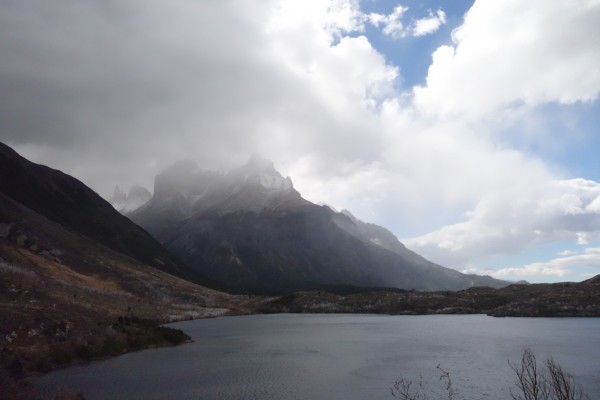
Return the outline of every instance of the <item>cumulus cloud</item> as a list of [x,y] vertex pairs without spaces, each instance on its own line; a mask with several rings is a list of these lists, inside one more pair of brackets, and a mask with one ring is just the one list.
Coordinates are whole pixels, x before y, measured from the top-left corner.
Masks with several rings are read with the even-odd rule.
[[434,14],[430,9],[428,17],[416,20],[413,25],[412,31],[413,36],[418,37],[427,35],[436,32],[442,25],[446,23],[446,15],[444,11],[439,8]]
[[397,5],[390,14],[386,15],[375,13],[371,13],[364,16],[364,19],[376,27],[382,26],[382,33],[395,39],[400,39],[409,36],[419,37],[431,34],[437,31],[442,25],[446,23],[446,15],[444,11],[439,8],[435,13],[430,10],[428,12],[428,16],[420,19],[414,20],[406,25],[403,21],[405,15],[409,8],[402,5]]
[[568,256],[570,256],[576,254],[576,252],[569,250],[565,250],[560,252],[559,251],[558,255],[563,257]]
[[534,262],[525,264],[521,266],[496,269],[471,267],[460,270],[464,273],[486,275],[490,275],[499,279],[503,279],[513,281],[524,280],[534,283],[549,282],[572,281],[581,281],[600,274],[600,248],[592,247],[586,248],[581,251],[571,251],[569,250],[558,253],[558,257],[545,261]]
[[277,2],[272,2],[272,14],[267,17],[266,30],[270,33],[274,32],[293,31],[316,34],[317,38],[325,40],[328,44],[348,33],[363,31],[365,17],[360,8],[358,0],[337,0],[300,2],[291,0],[285,0]]
[[[463,159],[457,157],[458,162],[465,164],[452,172],[466,172],[466,180],[475,186],[458,189],[458,193],[476,200],[467,209],[462,221],[455,221],[423,235],[404,240],[408,246],[435,261],[461,269],[468,266],[485,264],[484,260],[495,254],[515,254],[542,244],[565,241],[585,246],[600,236],[599,193],[598,183],[581,179],[558,179],[547,165],[505,145],[489,148],[496,143],[507,142],[500,127],[506,119],[516,119],[526,126],[529,116],[528,111],[541,104],[554,103],[594,102],[600,89],[600,59],[597,49],[598,26],[594,22],[600,15],[600,5],[596,2],[569,3],[559,2],[477,1],[467,14],[464,23],[453,32],[453,46],[440,46],[434,53],[425,86],[413,89],[415,112],[434,126],[455,125],[466,131],[474,132],[481,140],[470,138],[461,146]],[[563,273],[562,269],[535,263],[517,270],[542,275]],[[490,159],[470,164],[477,156],[466,154],[469,148]],[[501,277],[518,271],[506,269]],[[452,133],[452,140],[465,135]],[[504,153],[505,161],[495,162]],[[495,164],[504,171],[490,169]],[[508,163],[508,154],[516,159]],[[542,141],[545,132],[538,132]],[[450,187],[443,193],[453,193]],[[478,142],[484,146],[473,147]],[[452,178],[442,172],[443,177]]]
[[381,24],[383,27],[382,32],[386,35],[390,36],[395,39],[401,38],[407,36],[407,30],[402,20],[404,15],[409,8],[398,4],[389,15],[384,15],[373,13],[368,16],[370,22],[378,28]]
[[511,186],[505,186],[502,191],[482,199],[468,216],[466,221],[446,226],[422,236],[404,240],[409,247],[438,261],[445,260],[447,264],[458,266],[477,263],[492,255],[505,254],[514,254],[533,246],[553,242],[568,241],[586,245],[590,237],[600,237],[600,213],[590,211],[586,208],[600,193],[600,183],[578,179],[558,181],[539,182],[536,187],[522,188],[513,191]]
[[278,161],[295,159],[311,151],[324,154],[333,152],[348,160],[378,153],[380,142],[367,134],[373,130],[374,108],[392,94],[398,71],[361,36],[344,36],[349,32],[361,32],[362,17],[356,1],[278,1],[231,3],[178,0],[173,2],[134,0],[108,3],[59,0],[50,6],[42,0],[6,2],[0,15],[0,80],[4,85],[0,97],[0,130],[3,139],[31,158],[76,175],[104,194],[110,194],[114,184],[128,185],[124,178],[151,186],[152,176],[179,158],[199,159],[206,168],[227,168],[244,162],[250,153],[259,152]]
[[433,61],[429,69],[425,86],[414,88],[415,102],[421,111],[429,115],[444,118],[480,118],[483,114],[499,112],[507,108],[531,107],[548,102],[567,104],[592,101],[597,98],[600,87],[600,54],[597,50],[600,33],[600,4],[594,1],[570,2],[535,0],[530,1],[510,0],[506,1],[478,0],[467,13],[463,24],[452,32],[453,44],[439,47],[433,54]]
[[570,254],[544,262],[538,262],[532,263],[516,268],[505,268],[494,272],[494,277],[512,279],[516,277],[524,279],[543,276],[560,277],[575,275],[593,276],[600,273],[600,248],[586,248],[582,254]]
[[374,48],[365,35],[365,24],[373,24],[395,38],[432,33],[447,20],[442,9],[416,20],[407,20],[407,7],[397,6],[390,15],[364,14],[357,0],[270,1],[226,2],[131,0],[123,2],[7,0],[0,15],[0,136],[24,155],[77,176],[106,197],[117,183],[123,188],[138,182],[150,186],[154,175],[177,159],[193,158],[206,168],[226,168],[243,163],[253,151],[268,156],[308,199],[351,210],[358,217],[384,225],[405,238],[408,246],[439,263],[461,269],[481,266],[490,254],[510,254],[541,243],[565,240],[591,244],[600,234],[600,191],[597,182],[565,178],[543,161],[512,146],[501,135],[496,125],[508,116],[517,135],[531,108],[549,102],[594,102],[600,89],[598,2],[497,1],[477,0],[453,35],[453,44],[435,50],[424,87],[398,89],[402,70]]

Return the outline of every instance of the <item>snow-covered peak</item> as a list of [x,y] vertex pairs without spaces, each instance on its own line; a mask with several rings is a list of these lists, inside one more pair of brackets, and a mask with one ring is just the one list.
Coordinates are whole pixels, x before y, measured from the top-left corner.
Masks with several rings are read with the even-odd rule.
[[156,176],[154,195],[148,207],[165,209],[172,206],[182,215],[188,215],[207,210],[218,210],[222,213],[243,210],[259,211],[264,209],[281,207],[293,204],[299,204],[305,201],[294,189],[290,178],[282,176],[273,166],[273,162],[254,155],[247,164],[226,173],[203,170],[188,162],[178,163]]
[[154,192],[154,201],[159,202],[167,201],[174,197],[183,197],[194,196],[202,194],[209,190],[213,190],[213,187],[221,185],[223,180],[223,174],[219,172],[208,171],[200,168],[196,162],[189,160],[185,160],[177,162],[167,169],[159,174],[155,177]]
[[118,185],[115,186],[115,187],[113,196],[108,201],[112,204],[125,202],[127,198],[127,196],[125,192],[120,189]]
[[293,190],[293,183],[289,177],[284,177],[275,169],[272,161],[263,158],[257,155],[253,155],[245,166],[234,170],[230,172],[229,176],[232,180],[232,184],[258,184],[264,189],[274,192],[283,192]]
[[129,213],[139,208],[148,202],[152,198],[152,194],[145,188],[135,184],[129,191],[127,195],[117,187],[115,189],[115,193],[109,201],[114,208],[123,214]]
[[261,175],[259,181],[260,185],[264,188],[273,191],[287,191],[293,188],[292,180],[288,177],[284,177],[279,174],[276,175]]

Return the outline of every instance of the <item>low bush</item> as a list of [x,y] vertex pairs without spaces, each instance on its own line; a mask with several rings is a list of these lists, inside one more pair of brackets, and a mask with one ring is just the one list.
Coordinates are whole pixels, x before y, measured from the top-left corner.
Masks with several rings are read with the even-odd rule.
[[182,331],[177,329],[161,326],[159,322],[154,320],[143,319],[132,317],[119,317],[118,321],[113,325],[113,329],[126,335],[127,345],[132,350],[169,345],[176,345],[190,341],[190,337]]

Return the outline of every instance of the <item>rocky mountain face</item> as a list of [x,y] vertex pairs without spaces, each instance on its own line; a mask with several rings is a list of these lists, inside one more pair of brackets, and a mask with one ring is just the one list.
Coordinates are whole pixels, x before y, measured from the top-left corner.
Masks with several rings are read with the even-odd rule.
[[[371,223],[366,223],[353,216],[349,210],[342,210],[335,218],[336,223],[347,232],[364,240],[395,253],[400,256],[408,259],[416,265],[420,265],[424,269],[440,272],[437,265],[433,264],[414,252],[408,249],[397,239],[395,235],[385,228]],[[494,288],[498,288],[506,286],[508,282],[495,279],[489,276],[482,276],[471,274],[463,274],[453,269],[445,268],[442,271],[449,282],[455,282],[458,287],[465,278],[469,281],[469,287],[478,286],[486,286]]]
[[68,229],[150,266],[181,277],[190,278],[189,268],[166,250],[148,233],[117,212],[111,205],[92,190],[76,179],[57,170],[27,161],[7,145],[0,143],[0,192],[29,209]]
[[147,204],[131,214],[132,220],[152,233],[163,245],[220,288],[237,291],[272,292],[314,289],[332,286],[389,287],[422,290],[454,290],[483,285],[502,286],[507,283],[487,277],[465,275],[432,263],[406,248],[388,231],[383,228],[357,220],[348,212],[339,213],[326,206],[318,206],[304,199],[294,188],[290,179],[279,174],[270,161],[252,157],[247,165],[226,173],[218,173],[199,169],[193,162],[179,162],[155,178],[154,196]]
[[133,185],[127,194],[116,185],[113,196],[109,200],[109,202],[116,210],[125,215],[139,208],[149,201],[152,197],[152,194],[144,187],[137,185]]

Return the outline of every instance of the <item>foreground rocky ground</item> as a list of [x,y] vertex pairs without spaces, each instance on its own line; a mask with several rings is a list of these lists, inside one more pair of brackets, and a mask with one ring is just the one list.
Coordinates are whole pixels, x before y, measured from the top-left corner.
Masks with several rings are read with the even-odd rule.
[[[33,389],[24,384],[24,378],[32,374],[44,373],[53,369],[143,348],[177,344],[188,339],[185,335],[157,327],[159,323],[253,312],[257,302],[248,296],[234,296],[212,290],[165,273],[66,230],[49,221],[30,213],[24,218],[11,218],[9,223],[0,222],[0,399],[28,399],[37,398]],[[7,217],[8,208],[0,209],[0,217]]]

